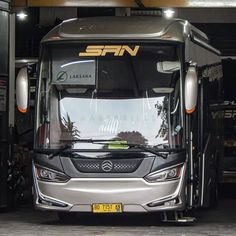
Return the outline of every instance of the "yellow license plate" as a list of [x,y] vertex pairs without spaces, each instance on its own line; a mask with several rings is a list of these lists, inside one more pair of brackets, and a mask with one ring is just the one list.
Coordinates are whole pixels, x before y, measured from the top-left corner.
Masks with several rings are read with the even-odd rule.
[[95,213],[121,213],[122,211],[122,204],[99,204],[95,203],[97,204],[92,204],[92,212]]

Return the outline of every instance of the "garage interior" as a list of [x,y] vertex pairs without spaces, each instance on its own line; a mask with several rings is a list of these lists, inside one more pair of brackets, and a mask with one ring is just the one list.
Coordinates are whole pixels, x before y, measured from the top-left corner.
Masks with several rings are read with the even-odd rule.
[[[219,185],[219,201],[217,207],[195,211],[198,221],[191,227],[185,225],[167,224],[162,223],[159,215],[155,213],[147,214],[101,215],[82,214],[77,216],[76,220],[69,223],[61,223],[54,212],[35,211],[33,206],[32,189],[32,158],[34,154],[34,125],[35,101],[37,82],[37,64],[40,51],[40,41],[48,32],[63,21],[73,18],[78,18],[108,16],[124,16],[128,17],[141,15],[146,16],[164,17],[169,12],[171,18],[179,18],[187,20],[193,25],[205,33],[209,37],[211,45],[220,51],[223,68],[223,78],[224,100],[229,107],[227,111],[231,112],[231,127],[225,126],[225,137],[229,132],[230,140],[225,140],[225,157],[230,156],[236,158],[236,125],[235,121],[236,115],[236,94],[234,90],[236,86],[236,80],[234,71],[236,63],[236,1],[224,0],[220,1],[208,0],[203,1],[193,0],[168,0],[164,1],[152,0],[103,0],[62,0],[58,1],[30,0],[0,0],[0,94],[1,98],[0,103],[0,195],[0,235],[49,235],[157,235],[235,235],[236,225],[236,162],[232,159],[225,164],[235,176],[226,177],[224,182]],[[29,111],[25,114],[17,111],[15,94],[16,84],[16,78],[19,71],[24,66],[28,67],[30,84],[29,95]]]

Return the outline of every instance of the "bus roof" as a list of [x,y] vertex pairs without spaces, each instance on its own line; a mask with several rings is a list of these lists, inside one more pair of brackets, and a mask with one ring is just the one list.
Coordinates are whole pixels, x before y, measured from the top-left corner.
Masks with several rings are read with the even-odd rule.
[[194,27],[187,21],[179,19],[168,19],[161,17],[146,16],[142,16],[118,17],[113,16],[109,17],[94,17],[88,18],[72,19],[64,21],[53,29],[42,39],[42,43],[50,41],[79,40],[85,40],[89,39],[93,40],[100,39],[138,39],[166,40],[171,41],[184,42],[186,36],[188,36],[193,29],[199,35],[207,41],[208,39],[206,35],[202,32]]

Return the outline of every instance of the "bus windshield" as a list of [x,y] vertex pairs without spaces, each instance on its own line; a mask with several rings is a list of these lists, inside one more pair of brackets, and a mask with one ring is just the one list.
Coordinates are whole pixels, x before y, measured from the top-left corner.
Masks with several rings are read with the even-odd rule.
[[[177,45],[149,44],[130,44],[117,49],[117,45],[109,45],[116,50],[99,51],[101,55],[94,55],[86,53],[87,44],[65,44],[49,45],[44,46],[40,69],[37,110],[36,135],[36,148],[52,149],[61,148],[65,143],[75,139],[105,139],[114,140],[118,139],[126,142],[157,146],[161,148],[177,148],[182,147],[183,130],[181,120],[181,108],[182,100],[180,96],[180,64],[178,54],[178,49]],[[107,145],[88,143],[74,143],[71,148],[78,149],[107,149]],[[102,49],[105,46],[99,45]]]

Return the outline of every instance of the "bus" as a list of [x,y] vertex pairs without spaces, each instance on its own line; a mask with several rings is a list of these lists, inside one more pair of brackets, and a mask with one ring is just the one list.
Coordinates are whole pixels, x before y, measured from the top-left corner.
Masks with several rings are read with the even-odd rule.
[[223,112],[224,122],[224,165],[223,170],[224,168],[224,175],[223,173],[225,183],[232,182],[236,182],[236,97],[234,89],[236,84],[235,79],[234,73],[233,72],[235,64],[236,66],[236,61],[234,57],[230,57],[224,56],[222,62],[224,78],[223,84],[224,92],[224,103],[220,105]]
[[[212,109],[217,112],[215,104],[222,103],[222,72],[220,52],[211,46],[207,36],[187,21],[179,19],[167,19],[160,17],[133,16],[129,17],[98,17],[66,20],[49,32],[42,40],[39,60],[35,109],[35,124],[33,169],[34,189],[34,200],[36,209],[56,211],[61,220],[69,219],[79,212],[104,213],[133,213],[162,212],[164,221],[183,222],[192,222],[195,218],[190,216],[191,211],[198,208],[214,206],[217,201],[218,184],[221,180],[221,160],[223,155],[222,130],[222,116],[212,119]],[[26,68],[22,68],[17,76],[16,87],[17,108],[24,113],[28,111],[28,77]]]

